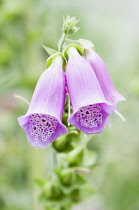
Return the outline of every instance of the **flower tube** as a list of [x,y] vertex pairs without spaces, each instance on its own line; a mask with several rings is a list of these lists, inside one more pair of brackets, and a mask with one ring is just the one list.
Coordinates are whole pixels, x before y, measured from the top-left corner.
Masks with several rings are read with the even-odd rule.
[[59,136],[67,132],[67,128],[63,125],[61,121],[64,108],[65,96],[65,77],[64,73],[62,69],[62,59],[61,55],[57,55],[53,60],[53,61],[49,68],[43,72],[37,84],[34,92],[27,112],[26,115],[19,117],[18,120],[19,123],[26,133],[28,140],[32,146],[37,147],[43,148],[53,141]]
[[112,104],[107,101],[100,86],[96,76],[90,65],[78,52],[73,46],[72,46],[67,49],[68,58],[68,62],[66,68],[66,73],[67,85],[69,93],[73,111],[73,113],[68,120],[68,122],[75,126],[78,129],[87,134],[90,134],[99,133],[103,130],[105,122],[107,118],[115,109],[115,105]]
[[95,73],[100,85],[104,95],[107,101],[109,101],[111,103],[115,104],[119,101],[122,101],[126,99],[121,95],[118,92],[115,88],[112,82],[106,66],[102,59],[101,58],[94,50],[90,48],[85,50],[85,58],[89,63],[92,67]]

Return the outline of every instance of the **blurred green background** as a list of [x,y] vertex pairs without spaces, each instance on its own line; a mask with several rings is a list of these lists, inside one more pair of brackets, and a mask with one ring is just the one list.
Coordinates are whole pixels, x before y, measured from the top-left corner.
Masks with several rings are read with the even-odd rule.
[[61,33],[63,15],[69,14],[77,16],[80,20],[79,26],[81,28],[78,33],[70,37],[74,39],[84,38],[90,40],[94,43],[96,51],[99,53],[106,63],[113,81],[116,87],[119,91],[127,100],[118,104],[118,109],[125,117],[127,121],[124,123],[114,114],[110,117],[109,126],[104,132],[96,136],[91,142],[89,146],[98,152],[99,160],[102,164],[94,170],[91,177],[92,186],[96,189],[96,194],[91,198],[74,209],[103,210],[139,210],[139,58],[139,29],[138,25],[139,19],[139,4],[138,0],[119,0],[115,1],[107,0],[102,1],[88,0],[72,0],[68,1],[60,0],[53,0],[49,1],[45,0],[0,0],[0,210],[41,210],[40,204],[38,204],[37,197],[39,192],[33,181],[34,177],[46,177],[51,166],[49,152],[49,147],[43,150],[31,147],[28,143],[25,134],[17,123],[17,117],[26,113],[27,107],[25,103],[14,97],[14,94],[18,94],[30,100],[36,83],[40,75],[45,68],[45,62],[47,55],[43,49],[42,44],[52,47],[56,49]]

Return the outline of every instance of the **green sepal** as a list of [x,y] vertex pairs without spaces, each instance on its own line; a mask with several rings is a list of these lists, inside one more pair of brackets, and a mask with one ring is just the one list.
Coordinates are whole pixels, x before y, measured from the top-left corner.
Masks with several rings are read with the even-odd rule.
[[56,56],[60,56],[58,55],[62,56],[63,60],[63,66],[65,66],[64,62],[65,63],[66,62],[62,54],[63,53],[58,52],[54,54],[49,57],[46,61],[46,69],[49,68]]
[[84,49],[90,49],[90,48],[94,49],[94,45],[91,41],[84,39],[80,39],[76,41],[78,45],[82,47]]
[[66,42],[70,44],[76,44],[77,42],[77,40],[67,39],[65,39],[65,43]]
[[63,54],[67,61],[68,59],[68,55],[67,50],[68,52],[69,47],[75,47],[78,51],[80,54],[81,55],[85,54],[84,53],[84,49],[80,46],[76,44],[68,44],[64,50]]
[[45,50],[50,56],[55,54],[59,51],[57,51],[44,45],[41,46],[45,49]]

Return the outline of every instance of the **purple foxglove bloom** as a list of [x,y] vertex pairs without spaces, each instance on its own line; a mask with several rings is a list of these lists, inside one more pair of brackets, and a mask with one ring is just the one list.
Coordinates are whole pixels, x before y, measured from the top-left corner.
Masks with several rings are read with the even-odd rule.
[[113,104],[115,104],[119,101],[125,100],[125,98],[121,95],[118,93],[113,84],[109,75],[107,68],[105,64],[99,55],[92,49],[88,49],[86,50],[85,51],[86,56],[85,54],[86,59],[92,67],[96,75],[106,100]]
[[87,134],[90,134],[99,133],[103,130],[105,122],[107,118],[115,109],[115,105],[112,104],[107,101],[106,100],[98,81],[96,76],[89,63],[82,57],[80,55],[74,47],[69,47],[68,52],[68,62],[66,68],[66,73],[67,85],[72,105],[73,113],[70,117],[68,121],[70,123],[76,127],[78,129]]
[[62,134],[66,133],[67,131],[66,127],[61,123],[63,111],[64,110],[65,94],[65,77],[64,73],[62,69],[62,58],[60,55],[55,58],[53,62],[49,68],[43,72],[37,84],[31,101],[27,112],[26,115],[19,117],[18,120],[19,123],[26,133],[28,140],[32,146],[37,147],[43,148],[53,141],[59,136]]

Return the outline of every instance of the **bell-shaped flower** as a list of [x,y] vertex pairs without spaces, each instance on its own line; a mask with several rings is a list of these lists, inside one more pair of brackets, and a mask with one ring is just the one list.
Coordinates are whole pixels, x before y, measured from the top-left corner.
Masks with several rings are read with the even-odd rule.
[[90,134],[99,133],[103,130],[105,122],[107,118],[115,109],[115,105],[112,104],[107,101],[104,95],[97,78],[89,63],[83,58],[73,46],[72,46],[67,49],[68,58],[68,62],[66,68],[66,75],[68,91],[69,93],[73,111],[73,113],[68,120],[69,123],[73,125],[78,129],[87,134]]
[[125,100],[125,98],[121,95],[118,92],[115,88],[112,82],[106,66],[102,59],[94,50],[90,48],[85,50],[85,58],[89,63],[92,67],[96,75],[102,90],[105,97],[108,102],[115,104],[119,101]]
[[28,140],[32,146],[37,147],[43,148],[53,141],[59,136],[67,132],[67,131],[66,127],[62,124],[61,119],[62,121],[62,115],[64,110],[65,96],[66,91],[65,90],[65,75],[62,69],[62,59],[61,55],[57,55],[53,60],[53,61],[49,68],[44,71],[41,76],[37,84],[34,92],[27,112],[26,115],[19,117],[18,120],[19,123],[26,133]]

